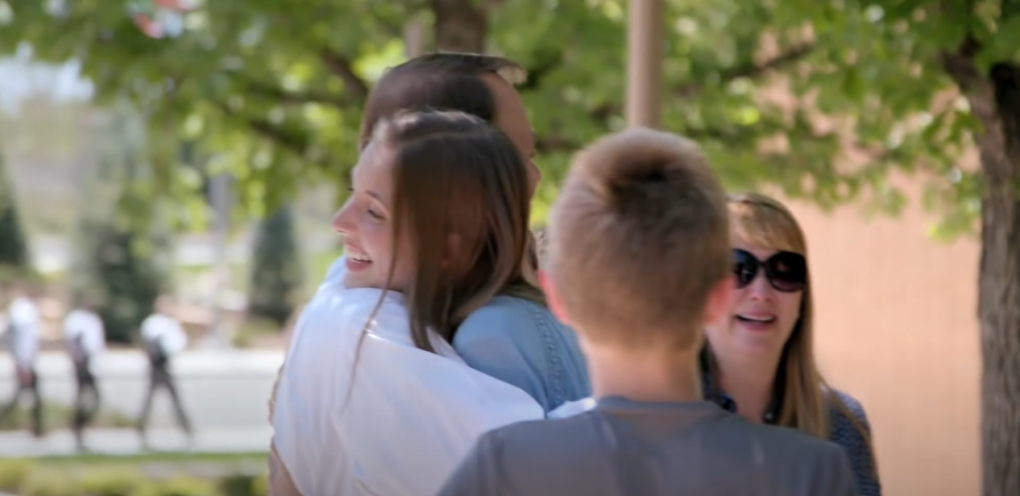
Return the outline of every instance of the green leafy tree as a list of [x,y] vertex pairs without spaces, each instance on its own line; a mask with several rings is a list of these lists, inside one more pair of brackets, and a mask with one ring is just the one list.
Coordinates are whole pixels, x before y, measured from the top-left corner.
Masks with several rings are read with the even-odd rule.
[[22,228],[13,187],[6,169],[3,154],[0,152],[0,279],[30,270],[30,260],[24,232]]
[[300,261],[300,251],[296,241],[293,214],[290,206],[284,205],[274,213],[265,217],[259,222],[251,265],[250,281],[248,291],[248,311],[249,317],[269,320],[279,325],[281,329],[287,322],[300,300],[303,281],[304,269]]
[[[929,185],[925,204],[945,214],[935,234],[949,236],[980,231],[982,246],[979,289],[983,367],[982,391],[983,484],[985,496],[1020,495],[1020,380],[1020,264],[1013,263],[1020,252],[1020,230],[1013,229],[1020,212],[1015,189],[1020,171],[1020,3],[1016,0],[765,0],[761,2],[667,0],[668,47],[664,68],[667,92],[663,105],[665,127],[698,140],[731,188],[750,188],[766,182],[825,207],[852,201],[895,214],[906,200],[888,179],[891,172],[910,174]],[[7,24],[0,31],[0,48],[30,42],[39,57],[55,61],[78,56],[103,97],[129,97],[151,117],[150,129],[197,138],[242,180],[244,201],[258,206],[289,195],[298,180],[328,179],[342,185],[355,155],[356,129],[365,95],[384,67],[401,59],[403,27],[410,19],[425,19],[433,28],[425,47],[504,54],[524,63],[532,76],[521,90],[533,118],[546,177],[535,210],[540,219],[564,170],[565,154],[605,131],[622,127],[625,7],[624,0],[549,1],[545,0],[389,2],[363,0],[207,1],[182,16],[181,30],[159,39],[145,37],[134,14],[159,18],[152,2],[4,2]],[[980,149],[980,166],[964,167],[958,158],[968,145]],[[169,182],[177,169],[165,160],[156,174]]]

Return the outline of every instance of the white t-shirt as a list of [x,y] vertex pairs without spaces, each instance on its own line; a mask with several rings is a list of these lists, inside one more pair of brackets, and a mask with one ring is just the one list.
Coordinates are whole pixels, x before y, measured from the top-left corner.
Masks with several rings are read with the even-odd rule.
[[70,351],[75,352],[75,342],[80,339],[82,353],[87,357],[92,357],[105,350],[105,330],[101,319],[95,313],[82,309],[77,309],[70,312],[64,320],[63,329],[65,343]]
[[9,318],[7,333],[7,341],[11,348],[16,364],[20,367],[28,367],[33,363],[38,353],[39,345],[39,328],[41,321],[38,309],[34,302],[25,297],[20,297],[13,300],[8,310]]
[[[333,271],[304,310],[295,330],[278,392],[274,418],[274,446],[300,492],[307,495],[341,494],[347,496],[418,496],[434,494],[486,431],[520,421],[544,418],[543,408],[525,391],[468,367],[447,342],[434,335],[432,341],[438,355],[417,349],[411,338],[406,308],[401,294],[390,291],[373,317],[381,292],[375,289],[344,289],[339,280],[342,270]],[[371,315],[371,325],[363,336],[363,330]]]
[[149,316],[143,322],[141,328],[141,337],[147,342],[151,342],[158,341],[163,351],[167,356],[171,356],[184,350],[187,344],[187,334],[177,320],[171,317],[157,313]]

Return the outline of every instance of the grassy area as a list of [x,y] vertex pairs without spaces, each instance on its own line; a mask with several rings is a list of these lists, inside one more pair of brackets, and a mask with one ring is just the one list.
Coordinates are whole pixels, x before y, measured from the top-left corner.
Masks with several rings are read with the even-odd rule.
[[266,453],[214,454],[190,455],[171,453],[138,456],[119,456],[89,455],[43,458],[28,460],[0,460],[0,490],[26,496],[266,496]]
[[[43,429],[48,430],[70,428],[74,411],[73,407],[67,405],[43,402]],[[136,426],[133,418],[121,413],[110,411],[99,411],[90,424],[90,427],[109,428],[128,428]],[[23,404],[9,416],[4,418],[0,418],[0,431],[7,431],[24,429],[30,426],[30,413],[27,404]]]
[[155,452],[138,455],[121,455],[87,454],[51,456],[34,458],[34,462],[58,466],[62,464],[103,465],[134,465],[153,462],[162,463],[229,463],[251,461],[264,462],[267,456],[267,452],[223,453],[198,453],[192,454],[172,452],[163,453]]

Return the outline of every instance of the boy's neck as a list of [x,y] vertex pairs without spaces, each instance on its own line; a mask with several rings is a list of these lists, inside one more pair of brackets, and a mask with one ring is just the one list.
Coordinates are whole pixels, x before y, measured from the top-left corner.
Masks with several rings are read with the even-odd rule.
[[585,350],[594,398],[600,398],[610,396],[617,396],[640,402],[697,402],[703,400],[700,376],[697,366],[697,350],[673,350],[665,351],[661,349],[633,350],[611,349],[597,346],[587,345]]

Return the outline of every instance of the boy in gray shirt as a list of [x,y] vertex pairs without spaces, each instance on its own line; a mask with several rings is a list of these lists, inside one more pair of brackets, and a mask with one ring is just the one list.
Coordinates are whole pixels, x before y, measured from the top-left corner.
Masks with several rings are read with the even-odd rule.
[[440,496],[676,496],[851,496],[857,492],[846,455],[839,446],[794,430],[751,423],[702,400],[696,363],[704,325],[724,314],[733,285],[730,276],[732,265],[726,205],[722,188],[695,144],[673,135],[649,130],[631,130],[602,138],[578,154],[550,216],[548,258],[542,280],[552,311],[577,331],[586,352],[594,396],[586,411],[556,419],[521,423],[492,431],[483,437],[440,492]]

